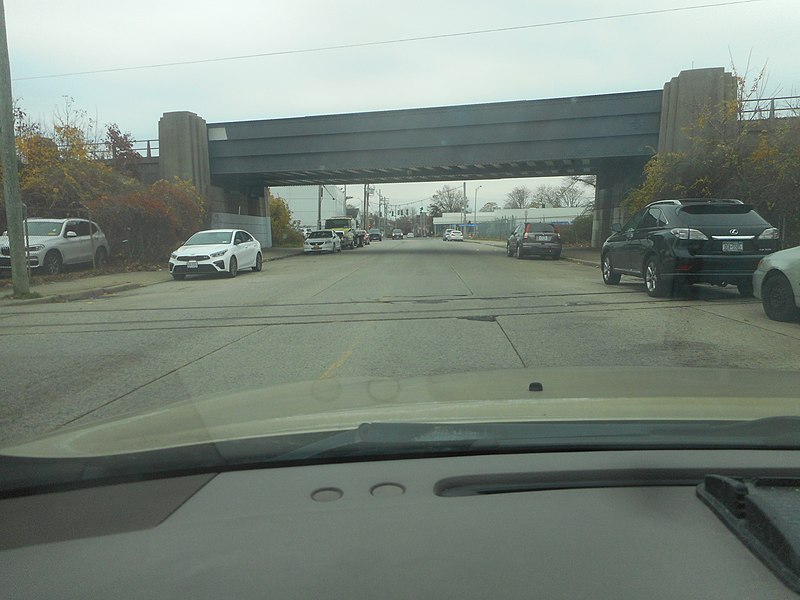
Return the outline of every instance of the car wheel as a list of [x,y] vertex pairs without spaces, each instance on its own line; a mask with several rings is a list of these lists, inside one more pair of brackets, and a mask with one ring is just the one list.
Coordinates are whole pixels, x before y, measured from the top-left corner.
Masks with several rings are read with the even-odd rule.
[[506,252],[508,257],[513,257],[513,253],[511,249],[510,243],[507,243]]
[[762,304],[766,315],[771,319],[777,321],[792,321],[800,318],[800,309],[797,308],[796,301],[790,282],[781,274],[773,275],[764,281],[762,288]]
[[107,252],[105,248],[101,247],[96,250],[94,262],[95,268],[102,268],[105,266],[107,259]]
[[238,262],[235,256],[232,256],[230,259],[228,272],[228,276],[232,278],[236,277],[238,273]]
[[754,293],[754,290],[752,282],[745,282],[737,284],[737,288],[741,296],[746,298],[753,297]]
[[51,275],[56,275],[61,272],[62,264],[62,259],[60,253],[54,250],[47,253],[43,261],[43,269],[46,274]]
[[606,285],[615,285],[619,284],[621,276],[619,273],[614,272],[612,263],[609,253],[603,256],[601,264],[601,268],[603,280]]
[[523,259],[524,255],[522,251],[521,245],[518,244],[516,248],[515,255],[517,259]]
[[660,265],[655,257],[651,257],[646,260],[644,271],[644,276],[647,294],[652,297],[663,297],[667,295],[668,291],[668,287],[662,275]]
[[262,254],[259,252],[256,257],[256,262],[254,266],[253,265],[252,270],[256,272],[260,272],[262,269],[263,265],[263,261]]
[[559,250],[552,255],[553,260],[559,260],[561,255],[561,253]]
[[172,273],[172,275],[173,279],[178,280],[183,280],[187,277],[186,276],[185,274],[176,273]]

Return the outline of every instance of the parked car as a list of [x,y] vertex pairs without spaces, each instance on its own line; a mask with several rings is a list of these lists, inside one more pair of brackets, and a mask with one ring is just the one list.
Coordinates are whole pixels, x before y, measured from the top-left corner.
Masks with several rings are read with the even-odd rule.
[[342,248],[342,241],[339,232],[331,230],[319,230],[312,231],[304,242],[304,252],[309,253],[316,253],[331,252],[329,253],[341,252]]
[[560,236],[554,225],[547,223],[535,223],[531,222],[518,225],[507,240],[507,257],[515,256],[519,259],[529,256],[549,256],[556,260],[560,258],[562,250],[562,244]]
[[405,237],[408,239],[411,239],[415,237],[413,232],[408,232]]
[[459,230],[455,229],[451,230],[450,229],[449,235],[447,239],[447,241],[462,241],[463,243],[463,232]]
[[403,233],[401,229],[394,229],[392,233],[392,238],[393,240],[398,239],[404,239],[404,237]]
[[605,242],[601,251],[601,269],[604,282],[609,285],[618,285],[621,275],[628,275],[644,279],[648,295],[655,297],[666,296],[677,287],[698,283],[708,283],[720,286],[735,284],[744,297],[753,294],[753,274],[760,260],[780,248],[779,232],[758,214],[753,207],[734,199],[678,199],[653,202],[640,210],[621,228],[617,223],[612,226],[613,233]]
[[382,241],[382,239],[383,235],[381,230],[373,229],[369,231],[369,239],[372,241]]
[[171,254],[169,261],[169,270],[175,280],[182,280],[188,275],[215,273],[223,273],[235,278],[241,268],[250,268],[254,271],[262,271],[262,259],[261,244],[248,231],[233,229],[216,229],[200,231],[191,236],[184,244]]
[[[64,265],[92,264],[93,260],[97,267],[103,266],[109,254],[108,242],[105,235],[96,223],[83,219],[60,219],[30,218],[26,220],[28,262],[31,268],[40,270],[45,274],[54,275],[60,273]],[[11,269],[10,242],[6,231],[0,238],[0,269]]]
[[450,241],[450,235],[452,231],[456,231],[456,230],[448,228],[449,229],[445,229],[445,230],[442,237],[443,241]]
[[759,261],[752,280],[754,293],[757,298],[761,299],[764,311],[769,318],[778,321],[787,321],[800,320],[800,246],[770,254]]
[[356,243],[357,247],[361,247],[365,245],[369,245],[369,236],[367,231],[363,229],[355,229]]

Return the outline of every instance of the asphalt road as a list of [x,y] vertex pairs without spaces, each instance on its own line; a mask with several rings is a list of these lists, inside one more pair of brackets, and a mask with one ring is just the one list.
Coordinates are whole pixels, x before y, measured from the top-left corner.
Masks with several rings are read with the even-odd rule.
[[266,264],[262,273],[245,272],[233,279],[207,277],[163,283],[101,299],[71,303],[0,308],[0,444],[72,424],[205,395],[290,382],[354,376],[399,377],[535,366],[699,366],[796,370],[800,353],[800,324],[769,322],[756,299],[742,299],[735,290],[698,286],[685,297],[654,300],[646,296],[642,282],[630,279],[615,287],[604,286],[597,268],[565,261],[507,258],[503,248],[475,243],[445,243],[435,238],[383,242],[334,255],[294,257]]

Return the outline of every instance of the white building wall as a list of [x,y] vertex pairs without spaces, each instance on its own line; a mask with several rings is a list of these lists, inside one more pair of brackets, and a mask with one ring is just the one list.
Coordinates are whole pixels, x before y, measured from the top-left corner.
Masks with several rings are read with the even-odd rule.
[[[317,228],[318,224],[318,194],[319,186],[298,186],[270,187],[271,195],[283,198],[287,203],[292,213],[294,221],[299,219],[301,226]],[[343,190],[334,185],[323,185],[321,217],[323,221],[330,217],[345,214],[345,202]]]

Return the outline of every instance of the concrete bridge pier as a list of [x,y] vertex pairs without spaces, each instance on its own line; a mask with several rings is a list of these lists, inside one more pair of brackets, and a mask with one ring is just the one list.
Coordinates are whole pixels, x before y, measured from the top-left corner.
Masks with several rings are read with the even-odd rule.
[[621,204],[628,192],[642,183],[643,175],[643,168],[646,162],[642,159],[628,159],[604,162],[598,171],[597,176],[595,195],[595,203],[591,246],[598,249],[610,234],[612,223],[621,223],[625,217]]

